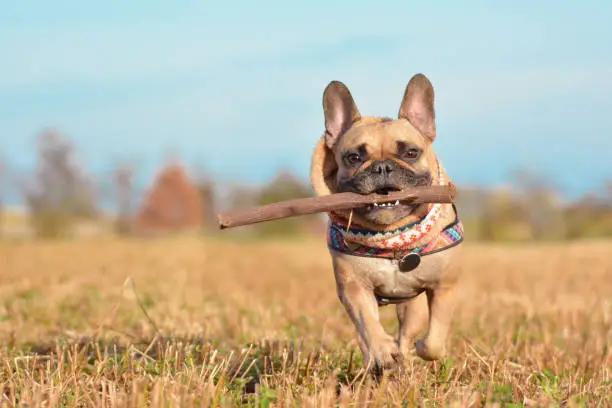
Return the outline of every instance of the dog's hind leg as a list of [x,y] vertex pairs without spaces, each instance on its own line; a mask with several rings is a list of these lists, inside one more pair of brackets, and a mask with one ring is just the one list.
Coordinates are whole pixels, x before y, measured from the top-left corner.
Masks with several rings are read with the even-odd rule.
[[417,355],[423,359],[429,361],[438,360],[444,357],[446,352],[446,342],[454,312],[456,295],[454,285],[442,286],[432,290],[426,290],[429,309],[429,326],[428,331],[424,339],[418,340],[415,344]]

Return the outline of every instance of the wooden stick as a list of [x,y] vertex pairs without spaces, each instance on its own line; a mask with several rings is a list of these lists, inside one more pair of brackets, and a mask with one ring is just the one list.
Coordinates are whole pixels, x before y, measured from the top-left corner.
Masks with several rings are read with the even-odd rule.
[[218,224],[220,229],[224,229],[297,216],[324,212],[348,210],[378,203],[397,201],[412,204],[435,203],[452,203],[456,196],[456,188],[452,183],[448,185],[414,187],[402,191],[392,192],[386,194],[374,194],[364,195],[347,192],[318,197],[289,200],[238,211],[218,214]]

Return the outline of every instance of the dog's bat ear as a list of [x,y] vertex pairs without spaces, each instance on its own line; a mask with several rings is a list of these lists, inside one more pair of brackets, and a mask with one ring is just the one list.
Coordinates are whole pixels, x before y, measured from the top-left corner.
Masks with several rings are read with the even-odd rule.
[[332,81],[326,88],[323,95],[323,105],[325,121],[325,138],[327,146],[332,149],[343,134],[357,121],[361,118],[360,114],[349,90],[342,82],[336,81]]
[[416,74],[411,79],[406,88],[399,112],[399,117],[407,120],[424,136],[433,141],[436,136],[435,114],[434,105],[434,90],[432,85],[428,78],[422,74]]

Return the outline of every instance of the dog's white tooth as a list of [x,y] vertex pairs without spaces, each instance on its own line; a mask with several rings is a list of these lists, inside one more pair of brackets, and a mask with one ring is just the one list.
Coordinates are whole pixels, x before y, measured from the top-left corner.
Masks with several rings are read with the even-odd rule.
[[373,206],[378,207],[378,204],[376,203],[373,204],[375,205]]
[[399,201],[398,199],[395,203],[395,205],[399,205]]

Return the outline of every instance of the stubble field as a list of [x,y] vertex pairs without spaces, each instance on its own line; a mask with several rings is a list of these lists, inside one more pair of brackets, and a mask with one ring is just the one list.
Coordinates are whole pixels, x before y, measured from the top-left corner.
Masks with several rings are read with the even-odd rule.
[[[0,242],[0,334],[0,377],[2,406],[284,406],[580,406],[597,407],[612,406],[612,242],[585,242],[569,244],[514,245],[464,244],[464,274],[446,361],[427,363],[409,356],[406,368],[392,372],[379,384],[361,372],[361,360],[350,321],[337,298],[330,263],[324,241],[222,242],[185,237],[155,240],[101,238],[70,242]],[[382,308],[382,318],[390,333],[396,330],[394,306]]]

